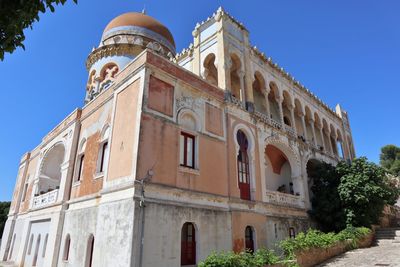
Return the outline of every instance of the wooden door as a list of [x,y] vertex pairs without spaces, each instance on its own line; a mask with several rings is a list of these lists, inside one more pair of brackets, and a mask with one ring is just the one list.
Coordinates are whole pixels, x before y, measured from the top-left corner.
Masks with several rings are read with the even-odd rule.
[[252,254],[254,251],[254,244],[253,233],[253,229],[249,226],[247,226],[245,230],[245,243],[246,251],[250,251]]
[[195,233],[195,229],[193,224],[191,223],[185,223],[182,228],[181,249],[181,265],[195,265],[196,263],[196,248]]

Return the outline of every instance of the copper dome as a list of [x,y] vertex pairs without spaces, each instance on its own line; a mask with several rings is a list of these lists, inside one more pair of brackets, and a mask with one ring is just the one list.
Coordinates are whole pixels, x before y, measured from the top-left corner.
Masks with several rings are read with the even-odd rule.
[[113,19],[106,27],[104,33],[114,28],[124,26],[133,26],[142,27],[152,31],[164,37],[175,47],[175,43],[172,35],[168,28],[152,17],[142,13],[133,12],[129,12],[121,15]]

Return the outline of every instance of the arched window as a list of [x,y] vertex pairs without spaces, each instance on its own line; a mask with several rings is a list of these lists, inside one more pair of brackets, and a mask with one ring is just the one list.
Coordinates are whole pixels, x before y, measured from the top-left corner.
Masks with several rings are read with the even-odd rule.
[[243,101],[243,94],[241,86],[241,79],[240,75],[241,67],[241,61],[239,57],[235,54],[231,54],[231,60],[230,77],[231,85],[230,83],[232,96],[239,100]]
[[93,258],[94,244],[94,236],[92,235],[90,235],[88,240],[86,254],[85,267],[92,267]]
[[75,181],[80,181],[83,177],[84,161],[85,157],[86,139],[83,139],[81,142],[79,149],[79,152],[77,158],[76,177]]
[[106,169],[108,164],[109,150],[109,135],[110,129],[107,125],[107,127],[103,132],[100,144],[99,151],[97,167],[97,172],[100,173],[104,173]]
[[254,235],[253,230],[251,226],[247,226],[245,230],[245,247],[246,251],[248,251],[252,253],[254,252]]
[[32,266],[36,266],[37,262],[38,255],[40,246],[41,239],[41,235],[39,234],[37,238],[35,252],[33,260]]
[[211,53],[205,58],[203,66],[204,66],[204,73],[203,77],[212,84],[217,86],[218,84],[218,74],[217,69],[215,65],[215,55],[212,53]]
[[241,199],[250,200],[250,167],[248,153],[248,140],[246,136],[243,131],[239,130],[238,130],[236,138],[239,145],[239,151],[237,157],[238,182],[239,183],[240,195]]
[[193,224],[188,222],[183,225],[181,235],[181,264],[182,266],[187,265],[195,265],[196,263],[196,241],[195,228]]
[[70,244],[71,241],[70,236],[68,233],[65,239],[63,254],[63,259],[64,261],[68,261],[69,260]]

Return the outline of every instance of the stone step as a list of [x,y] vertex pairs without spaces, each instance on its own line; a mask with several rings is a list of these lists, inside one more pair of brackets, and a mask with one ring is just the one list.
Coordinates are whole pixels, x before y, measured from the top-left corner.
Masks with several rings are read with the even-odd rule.
[[376,240],[377,239],[379,239],[384,238],[382,239],[389,238],[393,238],[400,237],[400,236],[392,235],[375,235]]

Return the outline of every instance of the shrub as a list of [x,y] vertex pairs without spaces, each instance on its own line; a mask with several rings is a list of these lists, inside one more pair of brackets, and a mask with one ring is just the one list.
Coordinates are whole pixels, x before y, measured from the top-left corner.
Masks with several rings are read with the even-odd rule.
[[279,258],[272,250],[262,249],[258,249],[254,254],[247,252],[235,253],[231,251],[218,253],[214,252],[207,257],[204,261],[199,263],[199,267],[261,267],[270,264],[274,264],[278,262]]
[[294,260],[296,252],[307,250],[313,248],[327,248],[332,246],[336,244],[337,242],[342,241],[350,240],[352,242],[350,244],[352,248],[355,248],[357,244],[357,241],[371,232],[371,230],[367,228],[363,227],[358,228],[350,227],[343,230],[337,234],[333,233],[324,233],[318,230],[310,229],[305,233],[300,233],[294,238],[289,238],[284,240],[280,242],[279,246],[283,250],[287,260]]

